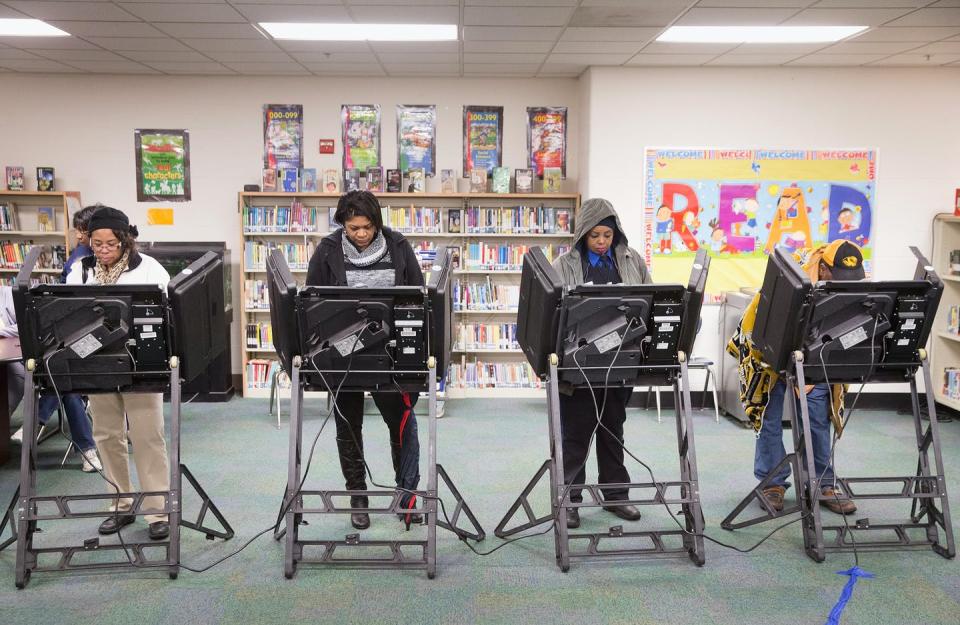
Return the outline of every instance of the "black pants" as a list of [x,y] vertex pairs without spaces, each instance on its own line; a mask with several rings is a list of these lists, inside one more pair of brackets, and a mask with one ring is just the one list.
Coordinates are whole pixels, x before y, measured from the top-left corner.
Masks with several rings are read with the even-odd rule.
[[[415,490],[419,482],[419,447],[416,418],[413,408],[418,398],[416,394],[393,392],[377,392],[372,394],[375,403],[389,429],[391,446],[391,453],[396,485],[404,489]],[[366,490],[363,444],[363,408],[364,394],[360,392],[340,392],[337,402],[336,426],[338,451],[347,490]],[[404,507],[411,507],[414,503],[411,496],[405,495],[401,497]]]
[[[585,484],[585,465],[588,454],[591,433],[597,428],[595,434],[599,484],[618,483],[629,483],[630,479],[624,464],[623,429],[626,418],[625,408],[633,389],[611,388],[606,390],[606,402],[604,406],[604,389],[595,389],[596,408],[589,389],[578,389],[571,395],[559,394],[565,483],[572,484]],[[605,501],[628,500],[628,489],[601,489]],[[583,498],[580,489],[570,489],[570,501],[581,502]],[[601,422],[607,429],[597,426],[596,411],[602,406]]]

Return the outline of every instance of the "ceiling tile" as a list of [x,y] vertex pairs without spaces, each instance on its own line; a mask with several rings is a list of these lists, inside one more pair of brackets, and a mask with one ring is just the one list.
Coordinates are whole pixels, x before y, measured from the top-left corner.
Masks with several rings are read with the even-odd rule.
[[925,45],[910,51],[913,54],[960,54],[960,41],[944,41]]
[[572,74],[576,75],[584,71],[589,66],[581,64],[553,63],[546,63],[541,69],[540,74]]
[[62,2],[5,0],[4,4],[37,19],[50,20],[137,21],[137,18],[111,2]]
[[574,13],[570,20],[570,26],[583,27],[664,27],[671,23],[682,11],[683,7],[673,3],[631,2],[625,5],[613,6],[581,6]]
[[459,11],[458,7],[417,6],[413,2],[409,5],[393,7],[389,6],[355,6],[350,9],[357,23],[418,23],[441,24],[458,24],[459,18]]
[[216,62],[171,62],[158,61],[148,63],[149,66],[161,72],[175,74],[235,74],[233,71]]
[[821,9],[817,8],[802,11],[784,22],[784,24],[797,26],[808,25],[853,25],[874,26],[886,23],[908,13],[912,9]]
[[863,65],[884,58],[889,55],[877,54],[863,54],[859,55],[849,54],[835,54],[817,53],[795,60],[788,64],[791,66],[801,65],[808,66],[856,66]]
[[146,23],[138,22],[52,21],[51,24],[75,36],[84,37],[162,37],[163,33]]
[[369,42],[369,46],[378,53],[459,53],[460,41],[438,41],[436,42]]
[[[352,6],[379,5],[407,5],[411,0],[344,0],[344,4]],[[458,6],[460,0],[416,0],[416,5],[447,6]],[[301,3],[304,0],[294,0]],[[326,3],[330,0],[324,0]]]
[[225,51],[259,52],[274,52],[281,49],[275,42],[264,38],[256,39],[216,39],[187,38],[182,39],[183,43],[190,47],[202,52]]
[[559,53],[627,53],[632,54],[638,52],[643,45],[641,42],[619,41],[566,41],[560,40],[552,51]]
[[486,40],[507,41],[516,40],[555,41],[562,29],[558,27],[516,27],[468,26],[463,28],[463,40]]
[[407,73],[409,72],[414,73],[421,69],[426,72],[443,73],[459,73],[460,70],[459,63],[442,63],[425,65],[418,63],[404,63],[383,63],[387,73],[391,74],[400,72]]
[[158,73],[156,71],[139,63],[128,61],[91,61],[78,60],[69,62],[70,65],[89,72],[98,73],[150,74]]
[[27,51],[14,48],[0,48],[0,61],[7,60],[25,60],[29,59],[36,60],[41,60],[41,57]]
[[599,27],[569,27],[564,30],[560,41],[616,41],[647,42],[660,34],[663,29],[659,28],[600,27]]
[[776,66],[784,64],[799,57],[795,54],[725,54],[707,63],[708,66]]
[[289,53],[293,58],[305,65],[332,63],[377,64],[378,62],[376,55],[371,52],[341,52],[333,53],[311,52],[301,52],[297,53]]
[[828,43],[814,43],[798,44],[742,44],[730,53],[735,54],[808,54],[832,45]]
[[[329,5],[340,5],[344,3],[339,0],[233,0],[229,3],[235,6],[247,4],[285,5],[293,4],[296,5],[312,4]],[[388,2],[381,0],[380,3],[387,4]],[[169,0],[172,1],[181,1],[179,0]],[[142,1],[140,0],[132,0],[135,1]]]
[[207,52],[205,55],[216,61],[236,63],[243,62],[272,62],[287,63],[292,60],[290,55],[283,51],[261,52],[218,51],[216,52]]
[[793,15],[795,11],[791,9],[775,8],[693,8],[678,19],[674,25],[695,26],[756,25],[778,25]]
[[62,64],[55,61],[36,59],[10,59],[8,60],[0,60],[0,66],[10,70],[21,72],[53,72],[76,73],[82,71]]
[[359,41],[337,42],[313,41],[278,40],[270,42],[285,50],[293,52],[309,52],[313,51],[322,52],[357,52],[370,51],[371,48],[367,42]]
[[890,57],[871,64],[879,66],[905,66],[932,67],[939,66],[960,61],[960,54],[902,54]]
[[125,51],[122,53],[124,57],[134,60],[153,64],[157,62],[174,63],[183,63],[210,62],[209,58],[198,52],[192,51],[153,51],[138,50],[134,51]]
[[181,43],[173,39],[165,37],[156,38],[106,37],[93,37],[88,40],[97,45],[110,50],[121,51],[131,50],[150,51],[185,51],[189,49]]
[[334,75],[357,76],[386,76],[383,68],[376,64],[318,64],[316,65],[308,65],[308,68],[314,73],[318,75]]
[[960,8],[925,8],[918,10],[890,23],[891,26],[960,26]]
[[821,0],[813,5],[814,8],[917,8],[929,3],[929,0]]
[[868,42],[850,41],[848,42],[842,42],[831,46],[822,51],[833,54],[895,54],[916,48],[919,44],[915,42]]
[[4,36],[0,38],[0,44],[6,44],[12,47],[27,49],[90,49],[95,48],[95,46],[81,39],[74,37],[20,37]]
[[644,46],[642,52],[645,54],[649,53],[672,54],[722,54],[732,50],[737,47],[737,44],[686,43],[666,42],[659,42],[655,41]]
[[250,24],[230,23],[176,23],[158,22],[154,24],[157,28],[171,36],[179,38],[238,38],[262,39],[266,38]]
[[247,20],[230,6],[222,3],[211,3],[197,2],[172,5],[168,3],[121,3],[120,5],[129,12],[146,21],[208,22],[217,23],[243,22]]
[[30,16],[22,12],[8,7],[0,4],[0,18],[7,19],[18,19],[29,18]]
[[497,53],[464,53],[463,63],[477,64],[481,63],[500,64],[522,63],[531,64],[535,63],[537,64],[542,63],[546,55],[542,53],[499,54]]
[[[726,7],[751,8],[804,8],[811,5],[816,0],[701,0],[695,5],[698,7],[717,8]],[[839,0],[853,3],[858,0]],[[893,0],[896,1],[906,1],[904,0]],[[852,6],[851,3],[846,6]]]
[[917,42],[926,43],[953,36],[960,35],[960,27],[896,27],[885,26],[872,29],[849,40],[861,42],[859,41],[883,42],[887,41],[898,42]]
[[499,52],[503,53],[548,52],[553,48],[553,42],[549,41],[464,41],[463,46],[464,52]]
[[[549,7],[556,6],[575,6],[579,0],[464,0],[464,6],[518,6],[516,5]],[[370,3],[375,3],[373,0]]]
[[631,59],[626,65],[631,66],[674,66],[678,65],[691,66],[701,65],[708,62],[713,59],[715,55],[673,54],[638,54]]
[[412,64],[416,63],[431,64],[454,63],[459,63],[459,53],[411,53],[395,52],[397,53],[383,54],[379,54],[380,61],[386,63],[395,63]]
[[464,64],[463,70],[464,74],[493,76],[508,75],[522,75],[533,76],[535,72],[539,69],[539,64],[532,64],[526,65],[518,64],[504,65],[482,64]]
[[352,21],[345,7],[341,6],[322,5],[316,6],[303,4],[297,5],[267,5],[239,4],[234,6],[242,15],[252,22],[321,22],[332,23]]
[[960,7],[960,0],[941,0],[929,6],[936,8],[949,7],[957,8],[955,7]]
[[573,11],[572,7],[552,7],[548,8],[518,7],[465,7],[464,12],[463,25],[469,26],[564,26]]
[[630,54],[577,54],[555,53],[548,56],[548,62],[553,63],[557,63],[595,65],[620,65],[624,63],[634,55]]
[[127,61],[123,57],[112,52],[96,49],[91,49],[87,50],[35,50],[36,54],[52,60],[67,62],[78,61]]
[[306,69],[298,64],[292,62],[288,63],[273,63],[265,62],[261,63],[253,62],[243,62],[239,63],[223,63],[229,68],[244,74],[259,75],[282,74],[305,74],[309,73]]

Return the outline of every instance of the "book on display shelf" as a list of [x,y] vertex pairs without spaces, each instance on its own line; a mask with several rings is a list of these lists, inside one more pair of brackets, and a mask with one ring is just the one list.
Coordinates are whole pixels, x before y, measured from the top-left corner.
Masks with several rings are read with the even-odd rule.
[[489,207],[469,207],[465,209],[464,222],[465,232],[475,234],[570,234],[570,209],[541,206]]
[[279,190],[285,193],[298,193],[298,170],[290,168],[288,169],[282,169],[278,170],[278,181],[280,188]]
[[490,276],[486,276],[482,281],[473,282],[457,279],[453,283],[454,311],[472,311],[476,312],[497,311],[516,311],[519,305],[519,285],[513,284],[500,284],[493,280]]
[[383,192],[383,168],[379,167],[372,167],[367,169],[366,184],[367,190],[373,193],[379,193]]
[[336,206],[329,206],[328,209],[328,227],[331,233],[342,226],[337,222],[335,217],[337,208]]
[[505,167],[496,167],[493,169],[492,186],[492,192],[497,193],[506,194],[510,192],[510,176],[509,169]]
[[414,193],[421,193],[425,192],[425,172],[423,168],[412,168],[407,170],[407,192]]
[[304,193],[312,193],[317,192],[318,188],[317,181],[317,170],[314,168],[304,168],[300,170],[300,191]]
[[344,178],[343,193],[359,190],[361,181],[360,170],[356,168],[349,168],[344,170]]
[[392,193],[398,193],[402,191],[402,172],[398,169],[388,169],[386,172],[386,191]]
[[382,206],[381,211],[384,224],[397,232],[410,234],[423,233],[442,233],[442,208],[408,205],[410,206],[395,206],[388,204]]
[[470,173],[470,193],[486,193],[487,189],[487,169],[473,169]]
[[485,362],[481,360],[469,361],[465,355],[459,363],[454,362],[451,366],[449,374],[449,387],[477,389],[484,388],[541,388],[541,381],[528,363],[501,363]]
[[502,351],[520,350],[517,340],[517,323],[459,323],[455,341],[455,349],[460,351],[471,350]]
[[462,232],[462,224],[461,209],[448,209],[448,225],[447,232],[457,234]]
[[562,170],[558,167],[545,167],[543,177],[543,193],[560,193],[562,178]]
[[340,185],[339,180],[339,170],[330,168],[332,169],[325,169],[323,173],[323,192],[328,193],[335,193],[339,192]]
[[12,191],[24,191],[24,183],[25,171],[23,166],[6,166],[5,170],[6,180],[6,189]]
[[533,193],[533,185],[534,173],[532,169],[517,169],[515,172],[515,184],[517,193]]
[[17,211],[16,204],[11,202],[0,203],[0,231],[19,230],[19,221]]
[[451,169],[443,169],[441,172],[441,192],[445,194],[452,194],[456,192],[456,183],[455,170]]
[[263,192],[277,192],[277,170],[272,168],[266,168],[262,170],[262,182],[261,187]]
[[40,192],[51,192],[55,190],[55,169],[52,167],[36,167],[37,185],[37,190]]
[[54,207],[46,206],[38,207],[38,231],[51,232],[56,231],[56,215]]
[[246,279],[244,284],[245,290],[245,294],[244,309],[269,310],[269,287],[266,281],[261,279]]

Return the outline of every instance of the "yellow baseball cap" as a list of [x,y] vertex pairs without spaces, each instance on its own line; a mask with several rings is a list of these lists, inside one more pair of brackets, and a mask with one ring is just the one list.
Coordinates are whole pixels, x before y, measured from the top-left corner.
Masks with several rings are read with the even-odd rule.
[[847,240],[839,239],[828,244],[822,253],[822,260],[831,268],[832,280],[861,280],[865,278],[862,252],[859,246]]

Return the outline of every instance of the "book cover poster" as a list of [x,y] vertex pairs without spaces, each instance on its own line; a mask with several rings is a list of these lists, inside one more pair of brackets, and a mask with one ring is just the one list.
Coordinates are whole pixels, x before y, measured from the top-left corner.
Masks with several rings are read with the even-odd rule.
[[504,167],[498,167],[493,169],[492,184],[492,193],[510,193],[510,173],[508,168]]
[[344,170],[344,180],[343,191],[346,192],[358,190],[360,189],[360,170],[355,168],[353,168]]
[[544,167],[555,167],[560,168],[562,177],[566,178],[566,151],[567,107],[527,107],[527,139],[528,167],[532,168],[538,177],[543,177]]
[[876,180],[877,150],[867,149],[810,150],[806,149],[725,149],[647,148],[645,156],[644,217],[645,259],[660,282],[687,281],[691,259],[700,248],[708,249],[713,259],[706,292],[717,298],[723,291],[761,285],[769,253],[779,243],[793,249],[813,247],[838,239],[850,240],[863,248],[864,266],[869,277],[872,269],[874,208],[877,196]]
[[24,168],[21,166],[6,166],[5,170],[6,176],[6,184],[7,190],[14,191],[20,191],[24,190]]
[[374,193],[379,193],[383,191],[383,168],[379,167],[367,169],[367,190]]
[[55,190],[55,169],[52,167],[36,167],[37,185],[37,190],[41,192],[51,192]]
[[386,192],[402,192],[402,172],[398,169],[388,169],[386,172]]
[[379,105],[341,105],[341,127],[343,147],[343,170],[354,169],[365,171],[372,167],[380,166],[380,128],[381,118]]
[[487,189],[487,171],[484,169],[471,170],[470,183],[470,193],[485,193]]
[[191,201],[189,142],[189,131],[183,130],[135,129],[135,146],[137,197],[137,202],[166,201]]
[[303,105],[293,105],[265,104],[263,108],[264,115],[263,122],[264,144],[263,157],[264,161],[263,168],[284,169],[298,169],[303,167]]
[[277,170],[270,168],[262,170],[262,192],[275,192],[277,189]]
[[398,166],[401,171],[405,172],[413,168],[422,168],[426,176],[431,177],[435,176],[436,132],[437,117],[435,105],[396,105],[397,130]]
[[502,166],[502,150],[503,107],[475,106],[463,106],[463,177],[469,177],[472,170],[483,169],[491,174],[494,167]]
[[325,169],[323,173],[323,187],[322,191],[326,193],[335,193],[339,192],[340,185],[339,182],[339,171],[336,169]]
[[287,193],[296,193],[298,190],[298,169],[280,169],[278,175],[280,187],[280,191]]
[[56,230],[55,208],[48,206],[42,206],[38,208],[38,230],[41,231],[47,232]]
[[300,191],[306,193],[312,193],[317,191],[317,170],[314,168],[305,168],[300,171]]
[[545,167],[543,173],[543,193],[558,193],[561,191],[562,177],[562,173],[560,167]]
[[407,175],[408,178],[407,183],[408,186],[407,191],[411,193],[421,193],[425,191],[425,171],[421,168],[415,168],[408,170]]
[[515,172],[515,184],[517,193],[533,193],[533,186],[534,170],[530,169],[517,169]]
[[456,180],[455,171],[451,169],[443,169],[441,172],[441,192],[445,194],[452,194],[456,192]]

